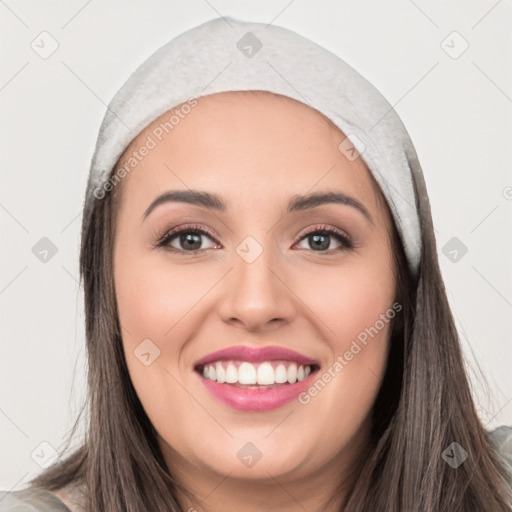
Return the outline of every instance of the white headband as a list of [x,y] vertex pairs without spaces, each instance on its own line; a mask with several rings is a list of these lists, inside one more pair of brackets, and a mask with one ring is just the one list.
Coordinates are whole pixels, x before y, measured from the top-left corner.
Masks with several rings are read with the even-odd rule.
[[[368,81],[333,53],[288,29],[262,23],[244,22],[228,16],[211,20],[185,32],[166,44],[147,59],[128,79],[111,101],[101,126],[92,162],[85,201],[84,216],[88,216],[95,201],[104,196],[111,186],[110,173],[129,144],[139,133],[158,117],[190,99],[220,92],[240,90],[263,90],[290,97],[314,108],[331,120],[348,137],[338,148],[349,159],[361,157],[380,186],[391,210],[412,272],[417,276],[421,251],[420,227],[411,173],[422,173],[413,145],[403,124],[391,105]],[[169,118],[169,125],[176,123],[178,111],[173,119]]]

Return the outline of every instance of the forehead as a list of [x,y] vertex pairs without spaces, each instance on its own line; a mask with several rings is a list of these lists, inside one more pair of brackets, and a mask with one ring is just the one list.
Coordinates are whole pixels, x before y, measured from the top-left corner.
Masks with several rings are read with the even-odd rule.
[[[303,194],[316,188],[331,188],[358,195],[369,203],[379,206],[378,188],[362,159],[350,161],[337,148],[346,137],[327,117],[307,105],[287,97],[263,91],[233,91],[199,97],[193,107],[177,106],[156,119],[133,140],[119,160],[117,168],[130,162],[136,164],[123,183],[123,188],[139,188],[142,184],[154,194],[161,193],[164,188],[200,187],[224,195],[232,194],[239,199],[258,194],[269,196]],[[135,162],[133,155],[146,145],[152,149]]]
[[[138,136],[134,138],[120,158],[118,164],[124,160],[150,137],[160,146],[173,143],[172,139],[177,143],[188,137],[194,140],[199,144],[208,142],[207,136],[221,138],[222,134],[237,129],[240,135],[246,137],[257,132],[269,134],[279,132],[287,138],[291,144],[295,139],[298,143],[305,138],[317,141],[323,137],[332,142],[344,136],[337,126],[321,113],[305,104],[288,97],[266,91],[252,90],[250,91],[230,91],[203,96],[195,99],[193,108],[187,102],[174,107],[147,126]],[[283,136],[275,143],[283,144]]]
[[338,127],[328,118],[305,102],[298,101],[290,97],[262,90],[249,90],[247,91],[229,91],[207,95],[197,98],[198,104],[196,110],[208,111],[214,115],[217,115],[225,109],[232,107],[236,108],[241,112],[252,110],[252,115],[256,110],[263,116],[268,117],[271,112],[279,112],[279,116],[293,117],[296,119],[301,119],[309,123],[317,123],[330,131],[334,132],[341,133]]

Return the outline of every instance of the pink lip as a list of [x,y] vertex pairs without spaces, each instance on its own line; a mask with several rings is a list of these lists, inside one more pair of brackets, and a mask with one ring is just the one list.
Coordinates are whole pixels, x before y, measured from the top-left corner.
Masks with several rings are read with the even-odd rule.
[[196,362],[195,366],[202,366],[214,362],[222,360],[241,360],[253,363],[275,360],[287,360],[306,365],[319,365],[318,361],[309,358],[301,354],[283,347],[275,346],[270,346],[259,348],[255,348],[241,345],[224,349],[207,355]]
[[306,378],[293,384],[284,384],[271,388],[246,388],[238,387],[232,384],[220,383],[211,380],[200,376],[201,380],[210,393],[222,403],[228,406],[242,411],[251,412],[265,411],[278,408],[293,400],[310,386],[318,371],[314,371]]
[[281,384],[274,387],[264,386],[256,388],[242,387],[233,384],[219,383],[206,378],[198,371],[201,381],[211,394],[222,403],[228,406],[242,411],[251,412],[264,411],[278,408],[293,400],[310,386],[319,366],[319,362],[294,351],[278,346],[271,346],[259,348],[244,346],[235,346],[212,353],[198,360],[195,364],[196,371],[206,364],[224,360],[240,360],[255,363],[276,360],[286,360],[295,362],[302,365],[316,366],[308,377],[299,382],[292,384]]

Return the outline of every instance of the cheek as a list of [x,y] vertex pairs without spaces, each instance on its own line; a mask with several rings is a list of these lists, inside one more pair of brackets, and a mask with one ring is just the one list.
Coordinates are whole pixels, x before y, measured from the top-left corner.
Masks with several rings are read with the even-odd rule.
[[380,289],[372,283],[365,283],[360,280],[353,282],[345,280],[344,285],[333,298],[329,311],[334,332],[333,344],[338,352],[349,350],[352,340],[359,340],[363,343],[369,330],[376,336],[374,328],[381,332],[388,323],[382,324],[381,317],[391,307],[393,298],[389,290]]
[[[308,305],[321,321],[316,324],[323,327],[320,334],[329,345],[330,357],[323,362],[321,371],[314,384],[299,401],[314,410],[317,417],[330,416],[337,425],[344,424],[347,428],[347,433],[362,423],[369,412],[379,389],[386,366],[390,335],[393,319],[398,313],[393,309],[394,299],[394,281],[391,272],[381,265],[341,268],[337,271],[324,268],[315,272],[316,287],[311,287],[311,280],[304,281],[302,291]],[[331,435],[337,436],[335,427]]]
[[150,338],[160,345],[169,335],[175,336],[180,329],[180,320],[190,308],[205,293],[203,287],[192,284],[190,272],[180,266],[173,267],[164,263],[156,263],[155,260],[134,251],[128,256],[119,256],[116,260],[117,265],[115,273],[116,291],[120,322],[125,328],[123,335],[125,343],[130,345],[140,343],[143,338]]
[[343,352],[349,348],[352,340],[378,322],[377,328],[382,331],[389,322],[382,326],[381,316],[391,308],[394,298],[394,280],[391,269],[382,263],[378,265],[361,265],[341,266],[337,269],[333,267],[319,267],[314,274],[314,279],[304,279],[296,282],[302,283],[300,294],[307,298],[307,303],[322,322],[325,327],[325,337],[330,340],[332,348],[339,352]]
[[[190,407],[190,397],[176,381],[180,380],[178,364],[181,351],[192,330],[189,321],[192,316],[186,314],[204,293],[203,287],[190,286],[190,273],[177,266],[172,272],[169,265],[158,264],[132,247],[131,252],[120,255],[121,251],[117,254],[114,277],[119,318],[122,328],[123,347],[130,376],[138,397],[151,422],[157,430],[164,429],[168,438],[182,442],[182,430],[178,423],[169,421],[169,413],[186,410]],[[149,353],[150,364],[144,365],[144,353]]]

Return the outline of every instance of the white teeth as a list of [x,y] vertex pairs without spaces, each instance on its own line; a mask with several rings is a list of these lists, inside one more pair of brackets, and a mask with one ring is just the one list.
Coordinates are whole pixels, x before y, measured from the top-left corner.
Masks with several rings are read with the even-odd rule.
[[282,364],[279,364],[275,370],[275,382],[278,383],[283,383],[287,382],[288,378],[286,367]]
[[216,369],[216,381],[220,383],[224,383],[226,380],[226,372],[224,368],[220,362],[217,362],[215,367]]
[[256,384],[257,378],[256,370],[253,364],[247,362],[243,362],[238,369],[238,383],[246,385]]
[[293,363],[289,366],[287,374],[287,379],[289,383],[295,383],[297,380],[297,364]]
[[230,384],[238,382],[238,371],[234,365],[232,364],[228,364],[226,371],[226,383],[230,383]]
[[248,385],[257,385],[262,386],[287,383],[292,384],[301,381],[309,375],[312,370],[310,365],[298,365],[294,362],[273,362],[265,362],[254,364],[245,361],[241,362],[229,361],[218,361],[214,363],[205,365],[203,369],[203,376],[208,379],[221,383]]
[[257,381],[258,385],[271,385],[275,383],[274,372],[272,366],[268,361],[263,363],[258,366]]

